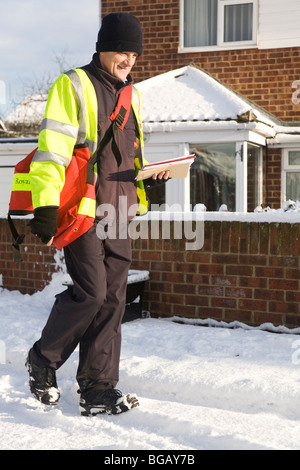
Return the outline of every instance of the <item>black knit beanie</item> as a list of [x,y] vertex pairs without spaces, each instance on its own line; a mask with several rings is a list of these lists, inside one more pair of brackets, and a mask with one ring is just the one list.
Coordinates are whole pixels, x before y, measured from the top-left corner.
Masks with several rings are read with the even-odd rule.
[[103,18],[101,27],[98,34],[98,40],[96,44],[96,52],[103,52],[112,51],[121,52],[135,52],[139,55],[142,55],[143,46],[142,44],[143,36],[139,20],[134,16],[128,13],[120,12],[118,13],[113,13],[109,14]]

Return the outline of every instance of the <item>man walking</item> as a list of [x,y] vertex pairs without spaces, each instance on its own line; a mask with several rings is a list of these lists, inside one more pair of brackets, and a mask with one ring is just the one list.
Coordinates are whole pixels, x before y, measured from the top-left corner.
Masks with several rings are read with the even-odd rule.
[[[145,212],[146,199],[144,185],[135,181],[136,171],[144,164],[142,154],[143,142],[141,116],[136,90],[133,89],[130,109],[126,110],[125,122],[112,131],[112,117],[121,92],[131,86],[133,81],[130,72],[137,58],[142,52],[142,34],[139,19],[127,13],[112,13],[103,18],[96,45],[96,51],[90,64],[63,74],[56,80],[49,93],[45,114],[39,137],[38,149],[31,164],[30,175],[34,217],[31,222],[31,230],[46,244],[50,245],[57,231],[57,210],[60,204],[60,196],[65,180],[65,170],[71,162],[74,148],[88,145],[91,155],[97,150],[95,186],[96,202],[96,211],[94,224],[88,231],[64,247],[66,266],[74,285],[58,295],[40,338],[29,351],[27,362],[31,391],[42,403],[52,405],[57,403],[60,397],[55,371],[64,364],[79,343],[79,363],[77,373],[82,414],[88,416],[103,413],[116,414],[138,406],[139,402],[135,394],[124,394],[115,388],[118,382],[121,340],[121,322],[124,311],[128,270],[131,262],[131,241],[126,227],[133,214],[131,208],[140,203],[139,213]],[[167,180],[168,174],[159,174],[157,182]],[[112,224],[115,228],[113,237],[106,236]],[[103,208],[113,208],[111,220]]]

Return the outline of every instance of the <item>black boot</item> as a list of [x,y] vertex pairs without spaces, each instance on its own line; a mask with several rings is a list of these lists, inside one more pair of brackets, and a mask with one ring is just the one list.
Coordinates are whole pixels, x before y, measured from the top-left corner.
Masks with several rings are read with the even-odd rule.
[[29,374],[29,384],[31,392],[38,400],[44,404],[49,405],[54,405],[58,403],[60,396],[57,386],[55,370],[52,368],[46,366],[42,367],[36,365],[31,362],[28,355],[27,360],[25,364]]
[[120,391],[116,389],[108,389],[108,390],[97,392],[91,393],[90,391],[87,395],[82,394],[80,400],[80,407],[82,416],[94,416],[98,414],[117,414],[128,411],[132,408],[139,406],[139,402],[135,394],[127,394],[126,396]]

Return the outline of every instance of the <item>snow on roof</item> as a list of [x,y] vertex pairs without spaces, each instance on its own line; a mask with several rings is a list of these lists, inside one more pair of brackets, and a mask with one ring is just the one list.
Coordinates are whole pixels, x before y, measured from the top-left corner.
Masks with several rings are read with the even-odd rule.
[[230,120],[239,121],[252,121],[257,119],[271,126],[275,125],[276,119],[236,93],[204,71],[192,65],[190,65],[159,75],[136,84],[136,87],[142,92],[143,102],[143,121],[146,122],[211,121],[226,121]]
[[43,118],[45,110],[47,99],[47,94],[34,94],[32,95],[28,95],[12,112],[5,121],[6,124],[15,124],[20,123],[28,124],[40,122]]

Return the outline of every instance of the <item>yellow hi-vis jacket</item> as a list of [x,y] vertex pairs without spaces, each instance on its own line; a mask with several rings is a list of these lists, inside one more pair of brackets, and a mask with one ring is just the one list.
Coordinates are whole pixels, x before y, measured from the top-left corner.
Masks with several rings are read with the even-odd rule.
[[[60,196],[65,180],[65,170],[72,158],[73,150],[76,145],[87,145],[91,155],[96,151],[98,136],[98,103],[94,87],[84,70],[80,69],[73,69],[58,78],[50,89],[44,117],[39,134],[38,147],[30,166],[30,179],[33,208],[48,206],[60,206]],[[141,114],[141,95],[133,86],[132,101],[131,105],[137,121],[139,130],[139,142],[140,150],[143,151],[143,134]],[[143,214],[147,212],[148,206],[145,189],[142,181],[137,181],[137,195],[139,206],[137,214]],[[96,211],[95,201],[91,201],[91,205],[86,200],[80,209],[81,213],[90,217],[95,217]],[[137,149],[135,160],[135,169],[136,173],[146,162],[142,156],[142,163],[139,158]]]

